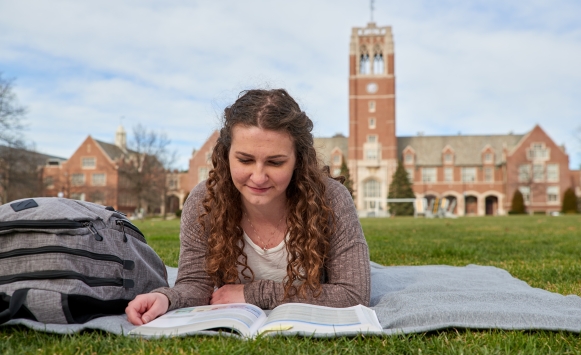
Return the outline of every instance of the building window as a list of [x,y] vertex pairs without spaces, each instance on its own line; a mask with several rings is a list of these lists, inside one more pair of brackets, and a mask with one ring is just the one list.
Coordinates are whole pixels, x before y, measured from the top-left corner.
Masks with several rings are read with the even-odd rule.
[[493,161],[493,154],[491,153],[485,153],[484,156],[484,163],[492,163]]
[[559,182],[559,164],[548,164],[547,167],[547,181],[550,182]]
[[521,182],[529,182],[530,178],[530,164],[523,164],[519,166],[518,173],[518,181]]
[[377,208],[379,204],[378,198],[381,198],[380,187],[380,183],[376,180],[372,179],[364,182],[364,187],[365,209],[372,210]]
[[98,204],[104,205],[106,201],[105,200],[105,196],[103,192],[98,191],[96,192],[95,192],[90,195],[91,201],[92,202]]
[[211,163],[211,159],[212,153],[213,152],[209,151],[205,153],[205,162],[206,164],[210,164]]
[[462,182],[475,182],[476,180],[476,168],[472,167],[473,168],[462,168]]
[[550,186],[548,187],[547,188],[547,203],[554,204],[559,204],[559,187],[557,186]]
[[198,183],[207,179],[209,175],[209,169],[206,167],[199,167],[198,170]]
[[333,165],[340,165],[341,163],[341,155],[336,154],[338,155],[333,156]]
[[412,168],[406,168],[407,175],[408,177],[408,179],[412,184],[414,180],[414,169]]
[[383,56],[381,53],[377,53],[374,55],[374,59],[373,68],[374,74],[383,74],[384,68],[384,61]]
[[369,148],[365,150],[366,156],[365,154],[365,158],[368,160],[377,160],[378,158],[378,149],[376,148]]
[[485,167],[484,170],[484,181],[487,182],[493,182],[494,180],[494,169],[491,167]]
[[447,182],[451,182],[454,180],[453,177],[453,168],[445,168],[444,171],[444,181]]
[[425,183],[432,183],[437,181],[437,172],[436,168],[422,168],[422,181]]
[[533,164],[533,179],[535,182],[539,182],[544,181],[544,165],[542,164]]
[[528,158],[531,160],[544,160],[549,159],[549,150],[546,148],[544,143],[533,143],[528,151],[527,150]]
[[444,163],[449,164],[453,163],[453,154],[451,153],[445,153],[444,156]]
[[376,127],[376,119],[374,118],[369,118],[369,128],[371,129],[375,129]]
[[531,198],[530,187],[526,186],[521,186],[520,188],[519,186],[519,190],[523,196],[523,198],[525,205],[529,205],[530,204]]
[[85,193],[71,193],[70,198],[76,200],[85,201]]
[[105,186],[106,184],[106,174],[104,173],[94,173],[96,174],[92,174],[92,185],[95,186]]
[[370,74],[371,64],[369,56],[370,55],[365,53],[360,56],[360,74]]
[[82,174],[72,174],[71,177],[71,185],[76,186],[81,186],[85,184],[85,175],[81,173]]
[[83,169],[94,169],[96,166],[96,158],[94,157],[83,157],[81,160],[81,164]]
[[368,135],[367,138],[367,142],[370,143],[377,143],[377,135]]
[[45,188],[49,189],[53,189],[54,187],[54,180],[53,176],[46,176],[43,181]]
[[413,154],[409,153],[404,155],[404,160],[405,164],[413,164],[414,160],[414,158]]
[[174,190],[178,188],[178,177],[174,175],[170,175],[168,179],[168,189],[170,190]]
[[129,207],[135,207],[137,204],[137,199],[136,199],[134,194],[129,193],[125,192],[121,192],[119,195],[119,204],[120,206]]
[[337,177],[337,176],[341,175],[341,169],[339,168],[335,168],[333,171],[333,176]]
[[372,100],[368,102],[368,109],[370,113],[376,112],[376,102]]

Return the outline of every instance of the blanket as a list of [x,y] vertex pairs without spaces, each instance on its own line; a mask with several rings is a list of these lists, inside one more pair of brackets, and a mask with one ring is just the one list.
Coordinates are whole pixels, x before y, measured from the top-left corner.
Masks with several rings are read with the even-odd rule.
[[[581,297],[574,295],[565,296],[529,286],[527,283],[513,277],[505,270],[488,266],[469,265],[465,267],[458,267],[437,265],[421,266],[403,266],[387,267],[371,262],[371,307],[376,313],[386,335],[406,333],[417,333],[449,328],[498,329],[519,330],[561,330],[579,333],[581,329]],[[64,334],[74,333],[82,330],[95,329],[117,334],[125,334],[135,327],[127,321],[124,315],[98,318],[83,324],[45,324],[23,319],[11,320],[4,325],[20,324],[41,331]],[[167,267],[171,286],[177,277],[177,269]],[[200,334],[218,334],[215,332],[203,332]]]

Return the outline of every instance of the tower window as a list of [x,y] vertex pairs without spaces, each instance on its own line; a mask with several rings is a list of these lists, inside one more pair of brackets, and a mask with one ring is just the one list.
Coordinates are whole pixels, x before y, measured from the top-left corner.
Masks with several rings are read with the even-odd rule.
[[368,103],[368,107],[369,113],[370,111],[372,113],[376,111],[376,105],[375,101],[369,101]]
[[369,128],[371,129],[375,129],[376,127],[376,119],[374,118],[369,118]]
[[370,143],[377,143],[377,135],[368,135],[367,138],[367,142]]
[[362,54],[360,58],[360,74],[370,74],[371,70],[371,64],[370,59],[368,54]]
[[374,74],[383,74],[384,70],[384,62],[383,55],[380,53],[376,53],[374,57],[374,61],[373,70]]

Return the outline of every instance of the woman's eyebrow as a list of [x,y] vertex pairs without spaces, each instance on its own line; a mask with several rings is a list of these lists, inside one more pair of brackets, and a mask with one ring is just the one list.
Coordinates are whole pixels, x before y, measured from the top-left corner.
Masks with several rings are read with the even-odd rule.
[[[276,155],[268,156],[267,159],[268,159],[287,158],[288,156],[283,154],[280,154]],[[244,152],[236,151],[235,154],[241,155],[245,157],[252,158],[254,158],[254,156],[250,154]]]

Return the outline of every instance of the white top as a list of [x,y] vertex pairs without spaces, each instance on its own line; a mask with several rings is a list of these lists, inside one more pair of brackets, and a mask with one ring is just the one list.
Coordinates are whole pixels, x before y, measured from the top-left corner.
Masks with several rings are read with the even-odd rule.
[[[253,242],[248,235],[244,231],[243,236],[245,244],[243,251],[247,256],[247,265],[254,273],[254,280],[272,280],[276,282],[282,282],[287,275],[286,269],[288,264],[287,260],[286,239],[288,234],[282,242],[278,245],[265,251]],[[243,284],[251,282],[251,280],[245,280],[241,272],[243,268],[242,266],[238,265],[238,272],[240,280]],[[251,276],[250,271],[246,270],[244,275]]]

